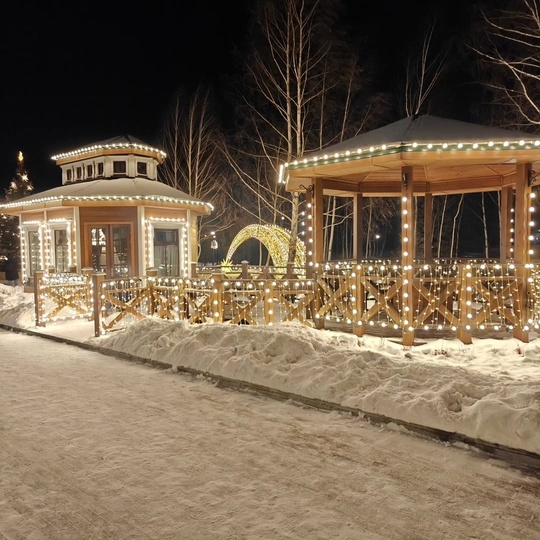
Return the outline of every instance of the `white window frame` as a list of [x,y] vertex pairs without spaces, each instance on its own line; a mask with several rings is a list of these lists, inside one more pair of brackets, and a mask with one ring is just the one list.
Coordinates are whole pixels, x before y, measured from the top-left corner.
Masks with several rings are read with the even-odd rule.
[[37,233],[39,242],[39,266],[36,270],[44,270],[44,241],[41,223],[32,223],[24,224],[21,225],[21,251],[23,258],[21,262],[21,270],[23,282],[25,282],[34,275],[30,271],[30,263],[31,261],[29,235],[31,233]]
[[155,268],[154,250],[155,234],[155,230],[177,230],[178,234],[179,266],[179,273],[181,278],[187,278],[189,275],[187,266],[188,262],[185,257],[186,223],[184,219],[178,220],[154,219],[156,220],[148,220],[148,243],[149,261],[151,261],[151,266]]
[[69,267],[72,266],[72,253],[71,230],[71,224],[69,220],[56,223],[49,223],[50,237],[50,253],[51,263],[54,268],[57,269],[56,253],[55,232],[56,231],[62,230],[66,232],[67,240],[68,264],[68,268],[65,272],[69,271]]

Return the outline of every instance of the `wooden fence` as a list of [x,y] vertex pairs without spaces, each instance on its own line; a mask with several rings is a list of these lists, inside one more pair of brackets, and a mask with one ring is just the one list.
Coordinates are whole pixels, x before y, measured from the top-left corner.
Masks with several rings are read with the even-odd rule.
[[119,329],[150,316],[171,320],[185,320],[191,323],[208,323],[266,325],[292,321],[322,329],[328,321],[349,326],[358,336],[376,326],[384,332],[385,328],[404,332],[453,330],[464,343],[470,342],[472,330],[521,330],[523,334],[539,327],[540,273],[535,265],[487,262],[446,262],[414,265],[412,275],[412,288],[408,286],[401,265],[385,261],[358,264],[326,265],[317,268],[310,278],[298,276],[292,268],[285,269],[257,268],[254,272],[245,265],[239,268],[209,269],[193,278],[158,277],[155,270],[149,270],[146,276],[117,280],[106,280],[104,274],[90,274],[59,276],[36,273],[36,324],[43,325],[52,321],[79,317],[94,318],[96,336]]

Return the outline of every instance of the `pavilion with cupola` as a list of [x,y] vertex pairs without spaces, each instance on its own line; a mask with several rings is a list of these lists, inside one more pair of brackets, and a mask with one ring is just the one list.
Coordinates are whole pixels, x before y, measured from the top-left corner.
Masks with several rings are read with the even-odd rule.
[[84,267],[103,273],[109,278],[122,278],[144,274],[147,268],[156,268],[159,275],[188,276],[191,261],[196,261],[198,256],[197,219],[211,213],[212,205],[158,181],[158,167],[166,157],[165,153],[128,134],[98,142],[52,156],[62,173],[61,186],[2,205],[2,212],[19,217],[21,245],[21,276],[24,283],[30,281],[35,271],[40,270],[59,273],[66,272],[81,272]]
[[[308,211],[306,232],[307,266],[314,275],[329,271],[333,264],[324,257],[324,204],[326,196],[350,197],[353,201],[353,264],[341,264],[342,273],[352,272],[356,281],[342,308],[359,333],[376,324],[401,330],[405,346],[414,344],[414,331],[451,327],[461,340],[468,344],[472,330],[505,326],[518,338],[527,341],[529,331],[538,328],[539,285],[532,242],[533,236],[535,201],[534,187],[540,166],[540,137],[523,132],[496,128],[427,115],[420,115],[404,119],[284,164],[281,170],[280,181],[285,183],[287,191],[305,193]],[[432,228],[433,196],[487,191],[500,192],[500,255],[497,261],[437,261],[432,252],[433,238]],[[400,199],[401,229],[401,254],[396,261],[366,261],[362,252],[365,242],[362,210],[364,197],[395,197]],[[423,244],[417,244],[415,238],[415,200],[423,199]],[[368,297],[375,299],[373,305],[366,302]],[[417,251],[417,245],[423,245],[423,253]]]

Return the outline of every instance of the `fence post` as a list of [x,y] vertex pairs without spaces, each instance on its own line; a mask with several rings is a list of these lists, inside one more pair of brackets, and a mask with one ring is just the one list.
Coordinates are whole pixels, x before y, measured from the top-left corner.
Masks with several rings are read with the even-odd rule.
[[357,265],[359,266],[356,271],[355,281],[356,289],[355,291],[356,307],[355,319],[353,321],[353,333],[358,336],[364,336],[366,329],[366,324],[363,324],[362,318],[366,310],[366,303],[364,281],[364,270],[363,266]]
[[514,297],[514,311],[516,314],[517,323],[513,329],[513,337],[525,343],[529,343],[528,321],[530,317],[530,295],[531,271],[528,264],[521,264],[515,266],[516,286],[516,293]]
[[[314,282],[314,308],[312,309],[314,325],[316,329],[324,329],[324,324],[325,322],[324,317],[317,317],[317,315],[322,306],[324,299],[324,289],[321,287],[319,287],[319,274],[317,270],[312,271],[312,278]],[[324,278],[324,274],[322,277]]]
[[461,265],[460,272],[459,312],[459,325],[457,331],[457,336],[460,341],[465,344],[472,344],[472,337],[469,329],[465,327],[469,325],[469,316],[471,313],[472,289],[472,281],[473,271],[471,265],[467,264],[468,265]]
[[[93,320],[94,314],[94,305],[95,299],[93,295],[93,284],[92,279],[93,267],[86,267],[82,269],[82,273],[86,278],[86,307],[88,314],[88,321]],[[71,266],[70,269],[70,273],[76,273],[77,267],[75,266]],[[72,268],[75,272],[71,272]]]
[[40,270],[36,270],[33,275],[34,287],[35,318],[36,326],[40,326],[45,327],[45,323],[41,319],[41,315],[43,303],[41,297],[41,287],[44,275],[44,271]]
[[223,309],[223,305],[224,277],[222,273],[213,273],[212,276],[213,282],[213,286],[211,298],[211,305],[213,320],[214,323],[222,323],[224,318]]
[[316,282],[314,281],[313,276],[306,276],[305,281],[305,285],[306,291],[309,295],[310,285],[311,287],[312,295],[312,299],[307,302],[305,309],[305,315],[306,319],[311,320],[315,327],[315,306],[316,286]]
[[94,304],[93,308],[94,318],[94,331],[95,337],[99,337],[101,334],[102,311],[101,286],[105,278],[106,274],[104,273],[95,273],[92,275],[92,279],[94,294]]
[[272,325],[274,322],[274,286],[272,281],[266,281],[264,288],[264,313],[265,325]]
[[292,262],[287,262],[286,278],[288,279],[292,279],[296,277],[294,274],[294,263]]
[[186,298],[185,289],[185,279],[178,279],[175,287],[176,293],[176,301],[178,309],[177,313],[180,320],[187,320],[189,317],[189,305]]
[[197,277],[197,264],[196,262],[192,262],[191,265],[190,275],[191,279],[196,279]]
[[156,308],[156,304],[154,296],[154,284],[156,279],[158,275],[158,268],[146,268],[147,284],[148,306],[148,315],[154,315]]
[[[77,265],[70,265],[68,269],[68,272],[71,273],[77,273]],[[83,274],[85,269],[86,268],[83,268]]]
[[241,279],[249,279],[248,268],[249,261],[244,260],[242,261],[241,262]]

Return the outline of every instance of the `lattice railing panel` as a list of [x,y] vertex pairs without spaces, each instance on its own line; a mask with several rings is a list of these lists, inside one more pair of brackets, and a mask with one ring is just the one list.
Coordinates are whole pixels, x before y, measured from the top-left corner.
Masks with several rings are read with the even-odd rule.
[[37,297],[36,302],[36,326],[45,326],[47,323],[79,319],[91,319],[93,314],[93,294],[91,276],[87,274],[82,275],[70,273],[53,274],[41,273],[36,276]]

